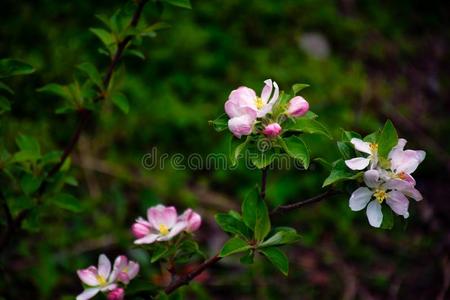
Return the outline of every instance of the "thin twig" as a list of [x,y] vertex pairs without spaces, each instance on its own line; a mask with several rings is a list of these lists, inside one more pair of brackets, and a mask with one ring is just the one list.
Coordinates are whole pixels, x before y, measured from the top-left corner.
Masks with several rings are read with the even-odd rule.
[[273,215],[277,214],[296,209],[303,206],[307,204],[315,203],[333,196],[338,194],[340,193],[334,190],[327,190],[327,191],[323,193],[313,197],[290,204],[285,205],[281,205],[272,210],[271,214],[269,215]]

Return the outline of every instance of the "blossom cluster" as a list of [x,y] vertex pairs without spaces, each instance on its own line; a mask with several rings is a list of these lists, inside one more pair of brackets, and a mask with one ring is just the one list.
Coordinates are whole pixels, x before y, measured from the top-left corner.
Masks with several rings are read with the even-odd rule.
[[351,141],[357,151],[367,154],[362,157],[358,157],[344,161],[351,170],[365,170],[364,175],[364,179],[365,187],[360,187],[353,192],[350,198],[349,203],[350,208],[354,211],[359,211],[367,207],[366,212],[368,220],[371,226],[376,227],[380,227],[383,220],[382,205],[384,201],[396,214],[408,219],[409,215],[408,209],[409,205],[408,197],[418,201],[422,200],[422,196],[419,191],[415,188],[416,182],[411,175],[425,158],[425,152],[421,150],[403,150],[407,142],[405,139],[399,139],[397,145],[392,148],[386,160],[378,156],[378,144],[367,142],[354,137]]
[[[281,132],[282,128],[279,120],[267,116],[271,114],[274,107],[279,101],[280,95],[279,88],[276,82],[269,79],[264,81],[265,85],[259,97],[253,89],[243,86],[236,89],[231,92],[225,104],[225,111],[229,118],[228,125],[229,130],[238,138],[242,136],[250,135],[256,131],[255,125],[262,121],[263,126],[262,133],[267,136],[272,137],[278,136]],[[305,115],[309,109],[309,104],[305,99],[300,96],[294,96],[289,102],[283,113],[291,117],[299,117]]]
[[117,257],[112,268],[110,260],[104,254],[100,254],[98,262],[98,267],[92,266],[85,269],[78,270],[77,273],[80,279],[87,287],[83,292],[76,297],[76,300],[85,300],[90,299],[100,292],[107,293],[108,300],[122,300],[125,294],[124,290],[121,286],[126,285],[134,278],[136,277],[139,271],[139,264],[133,261],[129,261],[127,257],[122,255]]

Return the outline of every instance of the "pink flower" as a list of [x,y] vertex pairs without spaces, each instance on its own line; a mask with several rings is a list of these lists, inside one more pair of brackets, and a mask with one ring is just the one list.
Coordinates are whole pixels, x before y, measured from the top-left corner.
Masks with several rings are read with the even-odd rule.
[[377,170],[369,170],[364,173],[364,180],[367,186],[356,189],[352,194],[349,201],[350,208],[354,211],[359,211],[363,209],[367,206],[366,212],[370,225],[374,227],[380,227],[383,219],[382,209],[381,205],[384,201],[396,214],[401,215],[405,218],[409,217],[408,209],[409,203],[407,197],[413,198],[417,201],[423,200],[419,191],[415,189],[411,183],[397,179],[391,179],[384,182],[380,177],[380,172]]
[[356,138],[352,138],[351,141],[356,150],[370,155],[367,157],[357,157],[349,160],[345,160],[345,164],[352,170],[362,170],[370,165],[370,169],[374,169],[378,162],[378,144],[366,142],[360,139]]
[[263,131],[264,134],[271,137],[275,137],[279,135],[281,133],[282,129],[282,127],[277,123],[272,123],[265,126],[265,127]]
[[78,270],[77,273],[81,281],[88,286],[83,292],[76,297],[76,300],[85,300],[89,299],[93,297],[99,292],[111,291],[117,287],[116,280],[116,275],[113,271],[111,274],[111,263],[107,257],[103,254],[100,254],[98,262],[98,268],[94,266],[91,266],[85,269]]
[[134,236],[139,239],[149,234],[150,234],[151,229],[151,225],[148,222],[141,218],[139,218],[135,221],[137,222],[133,224],[131,229]]
[[294,97],[290,100],[288,105],[287,114],[293,117],[299,117],[304,115],[308,112],[309,108],[309,104],[304,98],[300,96],[295,96],[297,97]]
[[128,261],[127,257],[123,255],[117,257],[114,263],[114,267],[113,272],[114,273],[116,277],[118,282],[123,282],[121,283],[127,284],[134,278],[136,277],[139,271],[139,264],[133,261]]
[[125,293],[123,288],[117,288],[108,293],[107,298],[109,300],[123,300],[124,298]]
[[225,104],[225,111],[230,118],[228,125],[229,129],[235,136],[239,138],[243,135],[247,135],[251,134],[255,122],[257,118],[261,118],[271,111],[279,96],[279,89],[277,84],[270,79],[264,81],[265,85],[261,93],[261,97],[257,96],[254,90],[247,87],[241,87],[231,92],[228,99]]
[[391,165],[390,169],[393,171],[392,177],[407,181],[415,185],[415,180],[411,175],[417,168],[420,163],[425,159],[426,153],[421,150],[403,150],[407,142],[405,139],[399,139],[397,145],[390,152],[388,156],[389,160],[390,158]]
[[135,224],[133,226],[137,224],[143,224],[149,228],[149,232],[143,237],[137,239],[134,243],[137,244],[150,244],[156,241],[168,241],[181,232],[186,229],[187,224],[184,220],[179,220],[175,207],[166,207],[162,205],[157,205],[157,206],[149,208],[147,212],[147,221],[141,218],[137,219]]
[[201,225],[202,220],[200,215],[192,210],[193,209],[187,209],[180,217],[180,221],[185,221],[187,224],[185,231],[189,232],[193,232],[197,230]]

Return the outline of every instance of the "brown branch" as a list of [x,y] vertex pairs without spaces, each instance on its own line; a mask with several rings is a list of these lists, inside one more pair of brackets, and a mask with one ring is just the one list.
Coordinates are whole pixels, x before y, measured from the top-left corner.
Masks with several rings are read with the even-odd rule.
[[[37,191],[37,197],[41,196],[45,191],[48,185],[48,180],[58,172],[64,164],[66,160],[73,151],[80,137],[81,133],[86,126],[92,113],[86,109],[79,109],[78,114],[79,120],[76,128],[64,150],[59,162],[51,168],[42,182]],[[103,86],[107,89],[113,74],[122,56],[125,49],[133,37],[129,35],[119,42],[115,53],[103,79]],[[5,232],[0,240],[0,251],[3,250],[11,238],[13,234],[20,226],[22,222],[27,216],[30,210],[29,209],[21,212],[7,227]],[[136,27],[140,18],[144,7],[148,0],[139,1],[129,26],[132,27]],[[94,101],[98,101],[104,99],[107,95],[102,90]]]
[[216,255],[210,258],[201,264],[195,269],[189,273],[181,276],[177,278],[163,290],[166,294],[170,294],[180,287],[189,284],[191,280],[192,280],[199,275],[205,270],[213,265],[223,258],[218,255],[220,254],[216,254]]
[[309,204],[321,201],[341,193],[330,189],[323,193],[308,199],[303,200],[290,204],[285,205],[281,205],[272,210],[271,214],[269,215],[273,215],[281,213],[299,208],[307,204]]

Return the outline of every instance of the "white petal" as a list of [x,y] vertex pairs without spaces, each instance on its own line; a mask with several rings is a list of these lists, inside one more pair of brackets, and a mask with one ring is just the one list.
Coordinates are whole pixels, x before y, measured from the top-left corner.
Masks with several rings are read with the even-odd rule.
[[371,154],[370,145],[370,143],[366,142],[363,141],[363,140],[356,138],[352,138],[351,141],[352,144],[354,145],[355,149],[359,151],[364,153]]
[[187,226],[187,222],[181,221],[174,225],[174,226],[170,231],[168,235],[159,237],[158,240],[159,241],[166,241],[171,239],[178,234],[184,230]]
[[401,192],[397,191],[392,191],[388,193],[388,197],[386,200],[386,204],[390,206],[393,211],[397,214],[405,217],[406,218],[409,216],[408,211],[409,202],[408,200]]
[[274,80],[273,82],[274,88],[274,92],[272,97],[269,103],[273,105],[274,104],[275,104],[278,99],[279,95],[279,88],[276,82]]
[[378,170],[369,170],[364,173],[364,181],[368,187],[373,188],[378,187],[380,184],[380,174]]
[[353,170],[362,170],[366,168],[369,164],[370,163],[370,159],[366,158],[359,157],[348,160],[346,160],[345,163],[347,166],[348,167]]
[[156,239],[161,235],[155,234],[150,234],[140,239],[134,241],[135,244],[150,244],[156,241]]
[[104,253],[99,256],[98,267],[98,274],[104,278],[106,279],[109,277],[111,270],[111,263]]
[[367,203],[369,202],[371,197],[373,193],[371,190],[365,187],[361,187],[359,188],[353,192],[350,198],[349,203],[350,208],[354,211],[359,211],[366,207]]
[[114,290],[116,287],[117,289],[117,284],[113,283],[109,284],[105,286],[100,289],[102,292]]
[[369,222],[371,226],[379,228],[381,225],[383,217],[380,203],[376,200],[373,200],[368,204],[366,212],[368,219]]
[[100,288],[90,288],[86,289],[80,294],[76,297],[76,300],[86,300],[90,299],[96,295],[100,290]]
[[268,79],[264,81],[265,85],[262,91],[261,95],[261,99],[262,99],[264,104],[268,103],[269,98],[272,92],[273,87],[272,86],[272,80],[270,79]]

